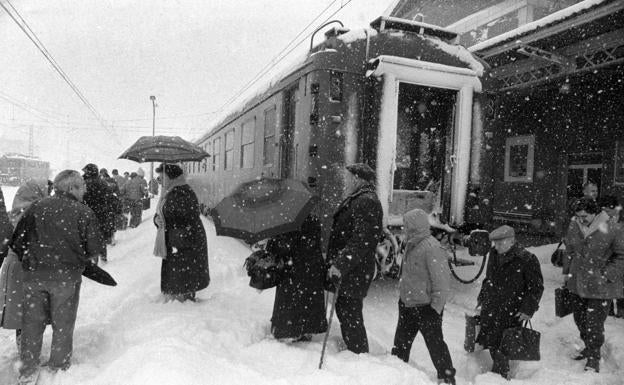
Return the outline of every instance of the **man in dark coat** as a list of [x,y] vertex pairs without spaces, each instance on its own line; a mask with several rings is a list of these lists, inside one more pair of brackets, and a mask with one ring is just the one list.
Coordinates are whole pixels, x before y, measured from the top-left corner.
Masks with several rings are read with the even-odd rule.
[[563,264],[563,271],[566,287],[572,294],[574,310],[574,319],[585,347],[575,359],[580,360],[587,359],[585,370],[599,371],[600,349],[604,342],[604,323],[607,317],[611,300],[623,296],[624,256],[624,232],[621,224],[610,221],[610,216],[599,208],[595,200],[586,197],[579,200],[575,206],[575,216],[571,222],[565,239],[566,249],[566,257]]
[[348,349],[355,353],[368,353],[368,342],[362,314],[363,302],[373,278],[375,267],[375,255],[376,247],[383,233],[382,219],[383,215],[381,204],[376,194],[374,185],[375,175],[374,171],[366,164],[358,163],[347,166],[347,177],[346,192],[349,194],[340,205],[334,215],[328,247],[327,258],[330,265],[328,272],[328,277],[334,284],[340,282],[340,288],[336,303],[336,313],[340,322],[342,335]]
[[323,333],[327,330],[327,326],[323,290],[325,268],[321,248],[321,227],[317,217],[309,215],[302,225],[300,230],[280,235],[271,239],[267,245],[266,250],[275,255],[284,268],[280,282],[277,286],[275,294],[275,299],[271,321],[271,331],[276,339],[283,339],[306,340],[309,334]]
[[528,321],[538,309],[543,290],[543,279],[539,262],[536,256],[519,246],[516,242],[513,228],[506,226],[501,226],[490,233],[490,239],[494,245],[489,254],[486,276],[483,282],[478,298],[477,310],[481,317],[481,329],[476,341],[489,350],[493,360],[492,372],[498,373],[505,378],[509,378],[509,360],[500,350],[503,330],[520,326],[523,321]]
[[81,281],[81,276],[87,264],[97,262],[99,256],[105,251],[96,217],[90,208],[80,203],[86,190],[85,184],[79,172],[72,170],[64,170],[54,180],[55,195],[33,203],[25,212],[17,224],[10,245],[21,261],[24,270],[23,281],[24,297],[22,307],[23,311],[21,341],[20,366],[20,384],[34,384],[38,375],[42,340],[48,319],[53,327],[53,336],[48,368],[52,370],[64,370],[69,369],[73,346],[72,340],[78,306]]
[[[111,242],[115,229],[115,217],[117,210],[116,198],[106,182],[99,177],[99,170],[97,165],[89,163],[81,170],[84,172],[83,177],[86,184],[86,191],[84,195],[83,201],[87,206],[93,210],[99,223],[101,233],[103,237],[103,241],[107,243]],[[106,252],[101,257],[103,262],[107,261]]]
[[[168,164],[164,167],[160,166],[154,171],[161,173],[164,186],[154,220],[160,234],[157,234],[155,252],[157,256],[164,257],[161,268],[161,291],[167,298],[181,301],[190,300],[194,301],[196,292],[207,287],[210,282],[206,234],[200,218],[199,204],[195,193],[186,182],[182,168],[173,164]],[[160,244],[163,239],[164,245]]]

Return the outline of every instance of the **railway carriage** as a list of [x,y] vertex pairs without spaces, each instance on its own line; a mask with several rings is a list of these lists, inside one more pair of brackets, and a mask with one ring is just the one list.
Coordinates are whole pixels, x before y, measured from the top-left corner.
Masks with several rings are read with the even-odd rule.
[[[307,56],[283,76],[242,105],[196,141],[212,155],[206,161],[185,164],[189,179],[206,211],[241,183],[260,177],[292,178],[306,182],[322,199],[316,212],[322,220],[325,242],[332,222],[332,214],[343,198],[345,189],[344,166],[354,162],[366,162],[376,170],[378,194],[384,210],[384,221],[391,234],[400,228],[402,213],[415,207],[438,212],[452,225],[465,224],[465,208],[469,185],[478,185],[481,147],[480,94],[483,67],[480,61],[458,44],[456,33],[432,25],[388,17],[380,17],[371,23],[371,28],[351,31],[343,28],[334,28],[325,33],[326,39],[311,49]],[[395,238],[389,245],[397,249]]]

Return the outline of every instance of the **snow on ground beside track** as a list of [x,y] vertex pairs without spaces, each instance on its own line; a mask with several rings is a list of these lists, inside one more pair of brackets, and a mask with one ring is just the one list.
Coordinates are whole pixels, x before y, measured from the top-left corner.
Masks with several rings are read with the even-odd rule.
[[[88,280],[84,280],[75,333],[73,365],[69,371],[56,374],[43,373],[38,385],[123,385],[282,384],[435,384],[435,372],[421,336],[415,340],[409,365],[389,355],[397,320],[397,281],[381,280],[374,283],[365,302],[364,315],[372,353],[358,356],[343,350],[338,321],[334,319],[323,370],[317,370],[323,335],[317,335],[308,343],[280,343],[270,336],[270,321],[274,290],[259,292],[249,286],[242,264],[250,249],[234,239],[216,236],[211,222],[204,220],[208,235],[211,281],[209,288],[198,293],[199,303],[164,303],[159,291],[160,260],[152,255],[155,232],[151,220],[155,204],[145,213],[141,227],[117,233],[117,245],[109,249],[109,262],[105,267],[117,280],[118,286],[113,288],[100,285]],[[624,358],[624,321],[608,318],[602,374],[583,373],[583,363],[568,358],[581,344],[571,317],[554,318],[554,288],[560,284],[560,271],[550,265],[549,258],[555,245],[530,249],[540,257],[547,287],[532,326],[542,332],[541,361],[513,363],[515,379],[508,382],[493,374],[485,372],[490,362],[487,352],[467,354],[463,351],[464,313],[474,307],[480,283],[465,285],[453,283],[453,295],[444,312],[444,332],[458,375],[458,384],[620,384],[624,370],[619,366]],[[0,385],[14,384],[16,351],[13,331],[0,330]],[[42,361],[49,355],[51,333],[48,327],[44,341]]]

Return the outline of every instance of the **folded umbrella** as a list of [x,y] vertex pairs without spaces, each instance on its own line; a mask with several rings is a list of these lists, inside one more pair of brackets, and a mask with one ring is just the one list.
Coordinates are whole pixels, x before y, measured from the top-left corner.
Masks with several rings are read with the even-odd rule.
[[85,268],[82,274],[83,276],[92,280],[98,283],[109,286],[116,286],[117,284],[110,274],[98,266],[92,263],[88,263]]
[[229,236],[241,239],[249,243],[253,243],[263,239],[300,229],[301,225],[318,201],[318,199],[302,182],[290,179],[275,179],[266,178],[242,184],[231,194],[218,203],[211,212],[215,225],[217,235]]

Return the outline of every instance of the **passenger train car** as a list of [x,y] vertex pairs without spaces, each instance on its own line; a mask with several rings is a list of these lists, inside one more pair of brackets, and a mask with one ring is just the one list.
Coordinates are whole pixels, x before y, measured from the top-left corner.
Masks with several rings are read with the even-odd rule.
[[332,220],[332,214],[343,198],[345,189],[344,166],[355,162],[366,162],[376,170],[378,194],[383,206],[385,223],[391,230],[400,228],[402,214],[411,208],[422,207],[429,211],[438,211],[453,225],[465,223],[464,211],[469,183],[478,178],[481,125],[478,93],[482,91],[483,64],[458,44],[456,33],[432,25],[388,17],[378,17],[368,29],[350,31],[343,28],[334,28],[327,32],[325,41],[311,48],[307,58],[207,131],[195,142],[212,155],[204,161],[184,164],[189,181],[207,211],[241,183],[260,177],[292,178],[306,182],[322,199],[316,212],[322,220],[325,243]]

